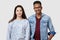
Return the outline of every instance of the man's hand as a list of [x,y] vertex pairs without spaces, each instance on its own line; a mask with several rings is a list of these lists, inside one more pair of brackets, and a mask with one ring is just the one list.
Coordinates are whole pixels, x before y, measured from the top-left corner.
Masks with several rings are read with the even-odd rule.
[[48,40],[51,40],[51,38],[48,38]]
[[53,37],[52,33],[51,35],[50,33],[48,40],[51,40]]

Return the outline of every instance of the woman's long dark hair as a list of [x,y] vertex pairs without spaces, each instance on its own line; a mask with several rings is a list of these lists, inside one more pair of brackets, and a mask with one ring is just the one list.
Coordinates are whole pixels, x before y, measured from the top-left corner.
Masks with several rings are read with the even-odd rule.
[[24,8],[20,5],[17,5],[14,10],[14,14],[13,18],[9,21],[9,23],[13,21],[17,18],[16,11],[16,10],[19,6],[21,8],[23,12],[22,13],[22,17],[23,19],[27,19],[26,15],[25,14]]

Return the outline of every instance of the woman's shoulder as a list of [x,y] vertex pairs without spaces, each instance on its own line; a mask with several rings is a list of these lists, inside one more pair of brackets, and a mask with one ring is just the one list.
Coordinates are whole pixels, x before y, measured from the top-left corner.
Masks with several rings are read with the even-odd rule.
[[10,25],[11,25],[15,22],[13,21],[9,23],[7,24]]
[[23,23],[24,22],[25,23],[29,23],[28,19],[24,19]]

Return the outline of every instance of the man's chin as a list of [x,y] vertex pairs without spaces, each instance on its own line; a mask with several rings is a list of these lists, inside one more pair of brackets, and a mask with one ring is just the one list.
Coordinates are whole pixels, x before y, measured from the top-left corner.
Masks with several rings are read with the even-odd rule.
[[35,12],[38,14],[40,14],[40,12]]

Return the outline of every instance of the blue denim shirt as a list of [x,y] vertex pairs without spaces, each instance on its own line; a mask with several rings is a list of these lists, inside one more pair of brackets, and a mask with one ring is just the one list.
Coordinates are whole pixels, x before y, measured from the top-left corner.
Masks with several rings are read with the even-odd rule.
[[[41,40],[48,40],[48,33],[50,35],[51,34],[55,35],[56,32],[55,31],[52,24],[50,17],[47,15],[42,13],[42,17],[40,23],[40,32]],[[29,20],[31,30],[30,35],[31,33],[31,40],[36,40],[33,38],[34,36],[36,25],[36,21],[35,14],[33,15],[31,17],[30,16],[28,20]],[[48,31],[49,28],[49,33]]]

